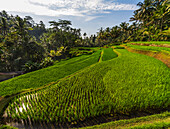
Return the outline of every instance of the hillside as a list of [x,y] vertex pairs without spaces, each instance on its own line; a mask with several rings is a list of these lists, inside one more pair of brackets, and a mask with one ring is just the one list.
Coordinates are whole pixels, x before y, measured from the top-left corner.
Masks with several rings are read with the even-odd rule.
[[[124,117],[127,116],[130,118],[137,115],[157,113],[168,109],[169,103],[169,99],[168,95],[170,83],[170,70],[165,64],[158,60],[154,58],[147,56],[139,54],[131,53],[124,49],[115,49],[114,51],[118,54],[118,58],[113,58],[115,54],[111,48],[107,48],[102,50],[103,52],[99,51],[92,56],[96,55],[94,59],[100,60],[96,54],[101,52],[102,61],[84,69],[73,75],[67,78],[63,79],[56,84],[54,84],[48,88],[36,91],[26,93],[26,94],[15,97],[6,110],[6,117],[11,117],[18,120],[22,119],[27,121],[26,128],[28,125],[28,117],[35,124],[45,121],[49,122],[48,126],[54,123],[58,123],[57,127],[61,124],[67,127],[74,127],[74,125],[82,126],[80,123],[86,120],[109,114],[115,117],[116,115]],[[78,57],[77,64],[82,59],[84,63],[83,57]],[[55,69],[57,67],[53,66],[51,68]],[[84,60],[89,60],[91,57]],[[106,57],[105,54],[109,54]],[[71,65],[71,60],[69,61]]]
[[32,88],[34,89],[40,87],[44,86],[52,82],[56,82],[60,79],[65,77],[79,70],[98,62],[100,55],[100,49],[93,54],[91,55],[84,55],[79,57],[75,57],[71,59],[59,62],[54,64],[53,66],[32,72],[16,77],[12,79],[1,82],[0,83],[0,96],[8,95],[9,94],[13,94],[18,92],[22,90],[26,90]]

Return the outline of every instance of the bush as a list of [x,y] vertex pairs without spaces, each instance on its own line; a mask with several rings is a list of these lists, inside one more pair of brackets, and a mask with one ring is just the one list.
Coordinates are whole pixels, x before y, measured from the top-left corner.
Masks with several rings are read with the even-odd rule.
[[48,57],[44,59],[40,65],[42,69],[43,68],[44,68],[53,64],[54,62],[51,57]]
[[29,61],[26,63],[25,64],[22,69],[24,72],[29,72],[37,70],[40,68],[40,64],[39,64],[36,62]]
[[47,67],[53,64],[54,61],[50,58],[52,57],[48,57],[46,58],[40,63],[29,61],[24,65],[23,70],[25,72],[29,72],[37,70],[43,68]]
[[120,46],[116,46],[115,49],[125,49],[125,48]]

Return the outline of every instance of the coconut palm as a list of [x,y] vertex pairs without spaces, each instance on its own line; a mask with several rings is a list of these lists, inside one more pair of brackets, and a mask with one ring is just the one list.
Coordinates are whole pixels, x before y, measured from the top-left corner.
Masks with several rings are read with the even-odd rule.
[[3,36],[4,38],[5,36],[6,35],[9,28],[8,25],[6,18],[2,17],[0,23],[0,30]]
[[57,32],[58,30],[59,32],[59,25],[61,24],[55,21],[49,21],[51,27],[52,25],[53,29],[52,27],[53,31]]

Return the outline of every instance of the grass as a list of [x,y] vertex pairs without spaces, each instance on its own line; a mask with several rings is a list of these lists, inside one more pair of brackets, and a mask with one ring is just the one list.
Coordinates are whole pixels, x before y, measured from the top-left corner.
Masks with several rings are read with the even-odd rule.
[[[170,75],[170,69],[165,66],[162,62],[150,57],[143,55],[128,52],[128,51],[123,49],[117,50],[120,56],[116,58],[96,64],[88,68],[83,70],[78,74],[59,82],[59,83],[47,89],[33,93],[29,93],[25,94],[30,97],[19,96],[15,98],[9,105],[5,112],[7,113],[9,117],[21,119],[27,119],[28,117],[35,121],[60,122],[58,123],[69,122],[75,122],[80,121],[90,117],[98,116],[104,114],[111,114],[128,115],[132,113],[141,112],[151,112],[156,110],[160,110],[168,108],[170,102],[169,97]],[[17,112],[15,109],[23,108],[23,112]],[[27,107],[25,110],[22,104],[22,102]]]
[[98,62],[100,55],[100,50],[91,55],[85,55],[78,57],[73,58],[68,60],[62,61],[58,63],[56,63],[52,66],[39,70],[22,75],[2,82],[0,82],[0,96],[4,96],[10,94],[14,94],[20,91],[25,89],[42,87],[42,86],[46,85],[51,82],[55,82],[60,79],[69,75],[79,70]]
[[170,127],[170,122],[155,122],[155,123],[143,125],[132,127],[128,128],[131,129],[169,129]]
[[125,128],[128,129],[141,128],[145,129],[143,128],[153,129],[155,127],[156,127],[155,129],[157,129],[163,126],[163,127],[167,127],[168,125],[170,128],[169,123],[170,113],[168,112],[164,112],[164,113],[152,115],[150,116],[140,117],[131,119],[123,120],[114,121],[98,125],[91,126],[82,128],[80,129],[113,129],[117,128],[118,129],[122,129],[120,128],[125,129]]
[[138,50],[144,50],[149,51],[147,50],[152,51],[156,51],[161,52],[159,51],[165,52],[166,50],[169,54],[170,50],[170,48],[162,47],[148,46],[135,45],[127,44],[127,46]]
[[150,42],[142,41],[138,41],[136,42],[129,42],[132,43],[137,43],[138,45],[138,43],[151,44],[158,44],[156,45],[165,44],[170,44],[170,41],[148,41]]
[[0,125],[0,129],[19,129],[17,128],[6,125]]
[[69,53],[72,57],[77,56],[88,54],[92,54],[95,50],[96,49],[98,48],[93,48],[81,47],[77,47],[75,48],[71,48]]
[[106,48],[103,50],[103,54],[102,59],[104,61],[110,60],[116,57],[117,57],[117,55],[113,50],[113,48]]

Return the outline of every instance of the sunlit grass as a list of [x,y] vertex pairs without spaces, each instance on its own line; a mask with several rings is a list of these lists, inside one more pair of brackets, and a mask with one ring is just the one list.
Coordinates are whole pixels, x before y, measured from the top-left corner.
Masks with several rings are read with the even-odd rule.
[[[161,62],[151,57],[143,55],[131,53],[126,50],[120,50],[116,49],[121,55],[117,58],[107,61],[102,62],[94,65],[89,68],[85,69],[78,74],[75,75],[60,82],[54,86],[44,90],[32,93],[31,97],[19,97],[20,99],[16,98],[13,103],[11,103],[6,111],[9,117],[24,119],[30,118],[35,121],[39,121],[44,120],[48,122],[74,122],[88,118],[110,113],[112,114],[127,115],[131,113],[139,112],[149,112],[152,110],[162,109],[166,109],[169,105],[169,94],[170,78],[170,70]],[[23,112],[17,112],[14,107],[18,108],[23,108]],[[26,110],[24,108],[21,103],[24,103]]]
[[58,63],[56,63],[52,66],[39,70],[22,75],[2,82],[0,82],[0,96],[16,93],[24,89],[33,88],[37,88],[45,85],[51,82],[55,82],[62,78],[67,76],[77,71],[93,64],[98,62],[100,55],[100,50],[91,55],[85,55],[78,57],[73,58],[68,60],[62,61]]

